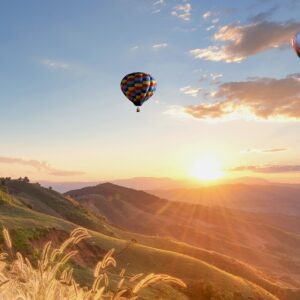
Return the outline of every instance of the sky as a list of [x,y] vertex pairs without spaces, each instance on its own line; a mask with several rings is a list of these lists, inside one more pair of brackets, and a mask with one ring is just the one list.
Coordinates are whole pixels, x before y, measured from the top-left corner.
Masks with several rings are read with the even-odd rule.
[[[0,2],[0,93],[1,121],[0,176],[27,176],[34,180],[83,181],[124,178],[138,176],[172,177],[181,178],[190,176],[190,171],[199,160],[218,161],[227,177],[246,176],[262,177],[277,181],[300,182],[300,61],[289,45],[290,40],[300,28],[300,23],[297,19],[300,6],[299,1],[245,0],[235,1],[165,0],[67,0],[23,1],[12,0]],[[125,98],[120,89],[120,81],[127,74],[136,71],[150,73],[158,82],[156,94],[144,104],[140,113],[136,113],[133,105]]]

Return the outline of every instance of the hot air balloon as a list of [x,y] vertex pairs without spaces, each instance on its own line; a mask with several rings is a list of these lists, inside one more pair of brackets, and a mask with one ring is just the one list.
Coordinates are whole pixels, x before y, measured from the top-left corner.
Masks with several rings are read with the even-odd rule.
[[151,97],[152,97],[156,89],[157,84],[154,78],[149,74],[141,72],[136,72],[127,75],[122,79],[121,84],[121,89],[123,93],[137,108],[137,112],[141,111],[140,110],[140,106],[145,102]]
[[298,34],[297,32],[293,38],[292,37],[291,44],[292,46],[299,58],[300,56],[300,32],[298,32]]

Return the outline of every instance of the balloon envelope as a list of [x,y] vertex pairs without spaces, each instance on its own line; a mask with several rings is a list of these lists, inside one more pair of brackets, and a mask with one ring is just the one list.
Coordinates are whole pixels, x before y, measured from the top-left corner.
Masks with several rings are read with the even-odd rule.
[[300,32],[298,32],[293,38],[291,42],[293,48],[298,56],[299,58],[300,56]]
[[149,74],[141,72],[137,72],[126,75],[122,80],[121,83],[121,89],[125,96],[136,106],[140,106],[151,97],[152,97],[156,89],[157,84],[154,78]]

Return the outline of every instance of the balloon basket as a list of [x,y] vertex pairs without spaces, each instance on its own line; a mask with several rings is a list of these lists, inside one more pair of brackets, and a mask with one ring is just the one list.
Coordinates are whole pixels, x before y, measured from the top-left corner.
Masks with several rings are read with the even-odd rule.
[[136,112],[140,112],[140,108],[138,107],[137,106]]

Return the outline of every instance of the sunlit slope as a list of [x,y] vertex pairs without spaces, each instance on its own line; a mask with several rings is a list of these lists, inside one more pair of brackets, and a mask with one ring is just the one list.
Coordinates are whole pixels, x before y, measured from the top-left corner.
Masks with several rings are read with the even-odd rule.
[[[192,283],[197,281],[200,287],[204,283],[211,283],[219,289],[222,290],[227,290],[226,295],[234,294],[234,291],[238,292],[242,295],[242,299],[247,299],[247,297],[253,297],[253,299],[276,299],[276,298],[264,290],[252,284],[245,280],[223,271],[192,257],[168,251],[155,249],[141,245],[133,244],[124,251],[118,258],[119,261],[130,266],[134,266],[134,272],[144,272],[145,270],[151,270],[155,272],[160,272],[162,271],[182,278],[189,284],[191,288],[195,288]],[[122,251],[124,244],[117,250]],[[192,299],[199,299],[196,294]],[[145,256],[148,259],[145,261]]]
[[74,227],[74,224],[65,221],[65,220],[45,214],[40,213],[33,210],[23,205],[19,205],[19,201],[17,199],[2,191],[0,191],[0,218],[2,225],[11,228],[33,228],[37,226],[41,226],[46,228],[50,228],[54,227],[69,230]]
[[[269,278],[287,287],[300,287],[300,254],[298,250],[300,246],[300,235],[287,231],[282,224],[288,225],[288,216],[285,217],[284,222],[276,215],[267,215],[265,219],[263,214],[250,213],[218,207],[208,207],[186,203],[170,202],[145,193],[107,183],[97,186],[69,192],[71,196],[88,209],[103,215],[112,223],[117,225],[126,230],[149,235],[158,235],[162,237],[171,237],[176,240],[183,241],[197,247],[223,254],[229,257],[233,257],[255,267],[267,274]],[[291,220],[295,221],[293,215]]]
[[176,241],[175,239],[155,237],[156,236],[150,236],[119,230],[119,235],[129,240],[135,239],[139,243],[159,249],[163,249],[187,255],[198,259],[234,275],[241,277],[261,287],[282,299],[296,299],[300,294],[300,289],[289,288],[284,284],[279,281],[274,281],[274,279],[270,279],[267,275],[250,265],[242,262],[233,257],[228,256],[212,251],[205,250],[205,249],[192,246],[186,243]]
[[[160,250],[115,238],[93,231],[93,238],[79,248],[84,252],[78,259],[80,270],[89,265],[89,262],[101,257],[106,251],[112,248],[116,248],[116,257],[118,262],[119,268],[126,267],[127,271],[131,274],[140,272],[145,273],[155,272],[162,273],[168,273],[179,277],[186,281],[189,285],[187,289],[184,293],[188,294],[190,299],[199,299],[195,291],[200,291],[206,286],[213,286],[220,295],[230,295],[236,290],[242,298],[240,299],[273,299],[277,299],[264,290],[240,278],[231,275],[199,260],[188,256],[168,251]],[[17,243],[18,251],[24,250],[26,252],[32,250],[29,246],[24,244],[24,240],[37,246],[39,240],[46,241],[50,237],[54,242],[61,235],[65,236],[65,232],[73,229],[77,225],[59,218],[36,212],[29,208],[17,206],[18,200],[2,192],[0,204],[0,218],[3,225],[13,232],[13,243]],[[176,297],[170,299],[181,299]]]
[[87,228],[103,232],[109,234],[111,230],[109,228],[102,217],[93,215],[95,214],[86,210],[76,202],[70,200],[55,191],[44,188],[37,184],[32,184],[17,180],[9,180],[5,186],[9,194],[13,196],[20,204],[35,211],[66,220]]

